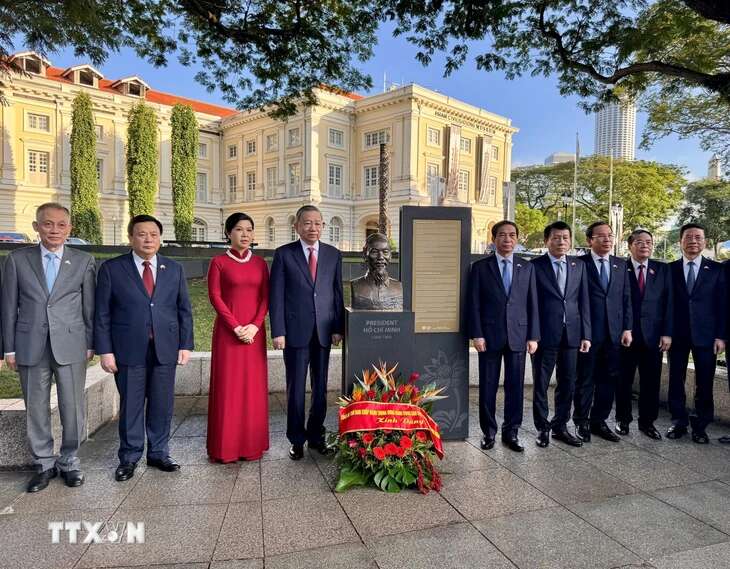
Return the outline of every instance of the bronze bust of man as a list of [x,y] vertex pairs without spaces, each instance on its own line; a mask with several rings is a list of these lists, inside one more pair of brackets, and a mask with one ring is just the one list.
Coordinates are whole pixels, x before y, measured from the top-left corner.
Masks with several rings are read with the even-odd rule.
[[351,281],[351,304],[353,309],[364,310],[399,311],[403,310],[403,294],[401,282],[390,277],[387,270],[392,254],[387,237],[379,233],[374,233],[367,238],[363,252],[364,257],[367,263],[367,270],[365,275]]

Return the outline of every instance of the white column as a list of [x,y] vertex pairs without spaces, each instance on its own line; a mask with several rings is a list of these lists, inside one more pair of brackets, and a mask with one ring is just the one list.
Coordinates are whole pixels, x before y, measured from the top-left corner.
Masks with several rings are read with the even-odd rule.
[[19,158],[13,155],[12,141],[17,139],[17,135],[15,129],[15,117],[16,109],[10,100],[8,106],[0,105],[0,111],[2,114],[2,131],[0,134],[2,137],[2,161],[0,175],[0,180],[5,184],[16,184],[16,165]]
[[283,185],[277,187],[279,191],[275,194],[278,197],[288,195],[288,175],[287,166],[285,158],[286,154],[286,123],[284,123],[278,130],[278,175],[279,181],[283,181]]
[[115,194],[125,195],[126,191],[126,160],[125,145],[127,137],[127,121],[120,118],[116,117],[113,119],[114,151],[114,167],[113,190]]

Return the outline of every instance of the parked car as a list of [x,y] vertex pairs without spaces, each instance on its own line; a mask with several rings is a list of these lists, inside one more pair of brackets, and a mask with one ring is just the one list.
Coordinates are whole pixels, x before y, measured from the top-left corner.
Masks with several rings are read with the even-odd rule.
[[89,245],[91,244],[87,241],[81,238],[71,236],[73,237],[68,237],[65,242],[66,244],[71,245]]
[[32,241],[28,235],[24,233],[18,232],[0,232],[0,243],[31,243]]

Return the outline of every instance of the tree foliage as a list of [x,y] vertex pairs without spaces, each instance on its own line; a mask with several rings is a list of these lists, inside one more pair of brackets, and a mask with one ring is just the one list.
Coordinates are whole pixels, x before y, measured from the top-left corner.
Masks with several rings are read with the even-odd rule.
[[101,216],[99,206],[98,183],[96,165],[96,137],[91,100],[88,94],[80,93],[75,98],[73,102],[72,119],[70,168],[71,176],[71,221],[75,235],[95,244],[102,244],[101,223]]
[[515,209],[515,221],[519,227],[520,235],[519,239],[521,243],[529,247],[539,246],[543,241],[543,232],[544,228],[548,223],[548,219],[545,213],[539,209],[534,209],[521,202],[517,202]]
[[187,105],[177,104],[172,108],[171,119],[171,150],[172,154],[171,169],[174,225],[176,239],[182,241],[191,241],[194,216],[194,205],[196,190],[196,181],[199,134],[197,120],[191,107]]
[[130,217],[142,214],[154,214],[157,189],[158,147],[158,133],[156,116],[152,108],[141,102],[131,108],[128,117],[127,150],[127,186]]
[[717,257],[719,243],[730,238],[730,180],[701,180],[688,184],[685,194],[685,201],[677,219],[682,223],[695,222],[705,226],[705,233],[709,245],[714,247],[715,254]]
[[369,58],[376,41],[379,0],[298,0],[292,1],[264,0],[70,0],[63,2],[39,2],[35,0],[0,0],[0,69],[5,55],[13,51],[13,37],[21,37],[25,47],[45,54],[67,47],[73,47],[77,57],[87,57],[97,66],[122,47],[131,47],[140,56],[157,66],[164,66],[173,56],[186,65],[197,64],[200,69],[195,78],[209,90],[219,89],[227,101],[241,108],[252,108],[272,104],[283,114],[294,112],[296,102],[301,96],[308,104],[316,99],[312,89],[324,84],[349,90],[371,87],[371,79],[357,69],[356,62]]
[[[624,161],[618,160],[614,162],[612,203],[624,205],[624,227],[628,231],[640,226],[654,231],[675,213],[682,200],[682,188],[685,183],[682,170],[675,166],[645,161]],[[549,220],[557,219],[564,206],[564,199],[572,200],[574,166],[573,162],[517,169],[511,173],[517,189],[517,202],[542,211]],[[610,166],[608,157],[592,156],[579,160],[576,208],[576,233],[596,219],[608,219],[609,170]],[[568,223],[572,218],[572,204],[571,200],[569,215]]]

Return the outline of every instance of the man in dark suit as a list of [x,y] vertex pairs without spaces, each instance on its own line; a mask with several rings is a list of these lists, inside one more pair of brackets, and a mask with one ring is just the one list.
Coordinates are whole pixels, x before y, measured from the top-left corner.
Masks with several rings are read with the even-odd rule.
[[[727,293],[726,300],[726,312],[727,316],[726,321],[726,336],[730,336],[730,260],[726,260],[724,264],[726,271],[726,289]],[[730,444],[730,436],[723,436],[719,438],[719,442],[723,444]],[[730,373],[728,373],[728,387],[730,390]],[[729,361],[726,353],[726,364]],[[730,364],[726,367],[730,372]]]
[[[331,347],[340,343],[344,329],[344,309],[340,252],[335,247],[319,242],[324,225],[321,213],[315,206],[307,205],[300,208],[296,214],[295,227],[300,239],[276,249],[271,269],[270,286],[270,320],[274,349],[284,349],[287,390],[287,437],[291,443],[289,455],[292,460],[302,459],[304,442],[324,455],[329,452],[324,439],[329,356]],[[312,395],[309,416],[305,427],[305,388],[308,368],[310,376]]]
[[633,318],[632,345],[621,349],[621,372],[616,395],[616,433],[628,436],[632,419],[632,388],[637,368],[639,373],[639,402],[638,429],[652,439],[658,440],[662,437],[654,425],[658,415],[663,353],[669,350],[672,341],[673,311],[673,294],[670,270],[667,264],[650,259],[653,249],[653,236],[647,229],[636,229],[628,238],[630,257],[627,266],[631,291]]
[[630,346],[632,339],[632,314],[630,290],[626,262],[610,254],[614,246],[614,234],[606,221],[598,221],[590,224],[585,233],[591,252],[579,258],[585,263],[588,279],[591,319],[592,345],[589,351],[578,355],[578,377],[575,390],[573,419],[578,428],[578,434],[584,442],[589,442],[592,433],[608,441],[617,442],[621,439],[605,424],[612,408],[620,370],[620,346]]
[[505,400],[504,419],[501,430],[503,443],[516,453],[524,450],[518,438],[518,431],[522,422],[525,361],[525,351],[533,355],[540,339],[540,326],[534,269],[528,261],[513,254],[519,235],[517,226],[512,221],[501,221],[492,228],[492,236],[496,249],[496,253],[472,264],[469,282],[468,311],[470,336],[479,355],[479,406],[480,424],[483,435],[481,447],[486,450],[493,448],[497,430],[496,413],[496,395],[499,384],[501,364],[504,359],[504,388]]
[[[538,431],[537,442],[538,447],[548,447],[551,429],[554,438],[572,446],[582,446],[582,441],[568,430],[576,379],[577,352],[587,353],[590,348],[591,332],[589,297],[585,265],[575,257],[567,255],[572,246],[572,228],[563,221],[557,221],[544,228],[544,242],[549,252],[531,262],[534,269],[537,289],[541,338],[537,350],[532,356],[533,390],[533,418]],[[557,383],[554,395],[554,418],[549,422],[548,386],[557,364]]]
[[132,248],[131,252],[104,262],[99,271],[96,296],[95,345],[103,370],[114,374],[120,397],[119,427],[120,445],[118,455],[120,463],[115,472],[116,480],[122,482],[132,477],[145,445],[145,433],[147,440],[147,465],[169,473],[181,468],[169,455],[170,426],[174,405],[174,388],[176,365],[186,365],[193,347],[193,321],[184,272],[180,264],[157,253],[161,244],[162,224],[149,214],[132,217],[128,225],[128,235]]
[[[706,245],[704,228],[700,224],[688,223],[680,228],[680,243],[682,258],[671,263],[674,298],[674,332],[672,346],[669,353],[669,382],[668,401],[673,423],[667,431],[667,438],[678,439],[687,433],[687,426],[691,424],[693,442],[700,444],[709,444],[706,428],[714,418],[713,388],[717,355],[724,351],[726,335],[726,307],[727,297],[724,267],[719,263],[703,257],[702,252]],[[695,376],[694,412],[689,416],[686,407],[685,381],[690,351],[693,357]]]

